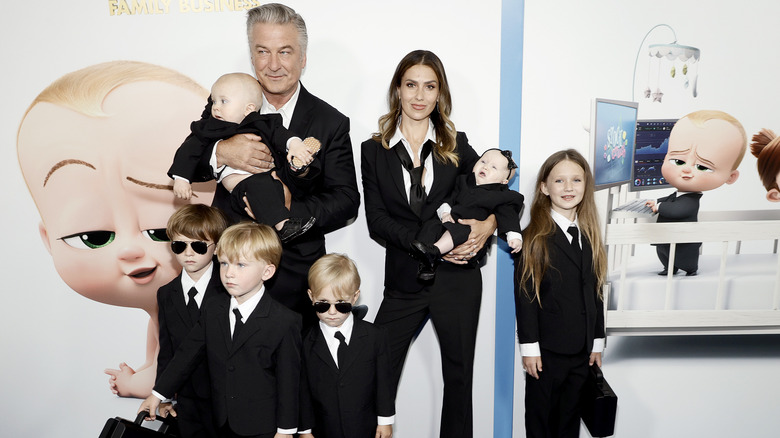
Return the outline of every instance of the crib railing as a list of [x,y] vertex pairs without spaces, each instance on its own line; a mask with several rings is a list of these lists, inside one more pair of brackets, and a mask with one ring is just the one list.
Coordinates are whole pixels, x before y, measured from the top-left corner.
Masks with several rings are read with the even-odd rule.
[[[747,333],[780,333],[780,256],[775,276],[772,309],[760,310],[726,310],[725,305],[725,277],[729,242],[780,239],[780,220],[724,220],[712,221],[704,220],[699,222],[677,223],[616,223],[607,225],[605,239],[608,251],[612,254],[610,272],[619,269],[618,287],[605,289],[605,307],[609,301],[608,295],[614,288],[618,290],[616,311],[605,309],[607,332],[611,334],[642,334]],[[673,276],[674,270],[669,265],[665,285],[665,298],[663,310],[625,310],[626,274],[632,245],[664,243],[670,244],[670,264],[674,257],[677,244],[692,242],[718,242],[721,246],[720,264],[715,304],[711,310],[674,310],[673,305],[673,282],[677,280]],[[718,217],[711,212],[709,216],[705,214],[705,218]]]

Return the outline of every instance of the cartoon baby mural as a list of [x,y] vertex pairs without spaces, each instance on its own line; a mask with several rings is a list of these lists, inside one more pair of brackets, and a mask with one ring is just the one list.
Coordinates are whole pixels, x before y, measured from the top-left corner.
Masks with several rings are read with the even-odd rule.
[[[738,167],[744,156],[747,144],[745,130],[739,121],[725,112],[714,110],[701,110],[689,114],[678,120],[670,133],[668,150],[662,166],[663,177],[678,191],[668,196],[646,202],[658,215],[657,222],[696,222],[702,193],[736,181],[739,175]],[[686,243],[676,245],[676,255],[673,264],[673,274],[682,269],[689,277],[697,274],[700,243]],[[670,244],[658,244],[656,248],[659,259],[663,265],[663,269],[658,275],[667,275]]]
[[780,138],[772,130],[766,129],[761,129],[758,134],[753,135],[751,145],[751,152],[757,159],[757,169],[762,183],[767,191],[766,198],[771,202],[780,202]]
[[[183,202],[173,196],[171,181],[166,174],[169,163],[182,139],[188,134],[190,121],[200,115],[209,92],[189,78],[168,68],[135,61],[114,61],[87,67],[67,74],[56,80],[39,94],[25,113],[18,130],[17,147],[19,162],[26,183],[41,216],[39,230],[42,241],[51,255],[57,272],[69,287],[85,297],[106,304],[143,309],[150,315],[145,362],[135,370],[122,362],[118,369],[107,369],[111,390],[119,396],[146,398],[154,385],[158,342],[156,291],[178,274],[179,268],[170,249],[165,229],[168,218]],[[213,183],[196,186],[195,202],[210,204],[214,187]]]

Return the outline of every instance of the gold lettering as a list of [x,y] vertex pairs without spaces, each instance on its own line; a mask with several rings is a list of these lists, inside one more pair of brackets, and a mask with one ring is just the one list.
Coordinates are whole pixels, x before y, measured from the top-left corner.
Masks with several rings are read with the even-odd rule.
[[179,12],[182,13],[186,13],[190,12],[188,0],[179,0]]
[[131,15],[131,13],[127,3],[126,0],[120,0],[119,7],[119,15],[125,14],[130,15]]
[[117,1],[115,0],[109,0],[108,3],[109,8],[109,12],[110,16],[116,15],[115,14],[118,8]]
[[139,14],[144,14],[148,13],[147,10],[147,5],[145,1],[143,0],[133,0],[133,2],[130,13],[133,15]]
[[172,0],[161,0],[163,4],[163,12],[164,14],[168,14],[170,10],[170,1]]

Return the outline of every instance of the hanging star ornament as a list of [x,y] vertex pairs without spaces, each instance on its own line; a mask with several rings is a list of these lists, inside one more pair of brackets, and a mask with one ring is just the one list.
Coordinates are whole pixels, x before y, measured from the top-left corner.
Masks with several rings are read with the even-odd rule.
[[655,93],[652,94],[653,102],[657,102],[661,103],[662,101],[663,94],[660,89],[661,88],[658,88]]

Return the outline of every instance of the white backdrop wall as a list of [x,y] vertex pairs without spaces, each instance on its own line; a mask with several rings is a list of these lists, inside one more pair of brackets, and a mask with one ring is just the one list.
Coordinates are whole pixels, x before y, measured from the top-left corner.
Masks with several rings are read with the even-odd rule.
[[[148,62],[175,69],[208,88],[219,75],[232,71],[250,72],[243,11],[208,11],[197,7],[216,3],[204,0],[146,1],[148,13],[122,14],[124,0],[73,0],[64,2],[33,3],[15,2],[4,5],[0,26],[6,102],[0,120],[0,166],[8,181],[2,195],[2,224],[9,234],[0,261],[4,278],[4,303],[0,310],[0,347],[4,353],[0,376],[1,409],[0,436],[77,437],[96,436],[105,420],[116,415],[132,419],[140,400],[118,398],[110,393],[104,368],[116,368],[122,360],[135,367],[144,361],[147,315],[143,311],[100,304],[77,295],[60,279],[37,232],[40,218],[21,175],[16,154],[16,132],[26,107],[43,88],[64,74],[96,63],[124,59]],[[286,2],[306,18],[310,37],[307,67],[301,80],[309,90],[349,116],[357,169],[360,161],[359,144],[376,129],[376,120],[386,109],[386,94],[392,72],[400,58],[413,49],[426,48],[438,54],[446,66],[454,101],[453,118],[459,130],[466,131],[477,151],[496,146],[498,138],[500,0],[482,1],[476,9],[471,1],[398,1],[388,4],[350,0],[327,2],[298,0]],[[431,437],[437,435],[441,393],[439,357],[435,335],[429,324],[411,350],[398,397],[396,437]],[[362,208],[355,223],[326,237],[328,250],[346,253],[356,260],[363,279],[361,301],[371,308],[367,319],[372,321],[381,300],[383,273],[383,249],[369,238]],[[494,256],[484,270],[484,294],[477,351],[475,383],[475,429],[492,435]],[[234,0],[226,3],[244,5],[256,2]]]
[[[697,109],[718,109],[730,113],[742,122],[749,136],[763,127],[780,129],[780,118],[774,104],[780,97],[780,83],[776,78],[780,60],[776,49],[780,44],[775,21],[780,9],[776,1],[735,2],[719,0],[706,2],[656,0],[627,2],[618,0],[541,2],[525,1],[525,14],[520,191],[530,195],[539,166],[552,151],[572,147],[588,154],[588,133],[582,128],[589,125],[590,99],[598,97],[631,101],[632,74],[637,51],[646,33],[656,24],[666,23],[675,29],[679,44],[701,48],[698,89],[699,97],[695,99],[681,87],[663,86],[663,103],[652,103],[640,96],[647,83],[647,44],[671,43],[674,35],[665,27],[654,30],[645,43],[637,69],[636,90],[640,118],[678,118]],[[776,374],[780,361],[777,336],[730,337],[708,337],[608,338],[603,371],[620,397],[615,437],[719,437],[736,436],[773,437],[780,428],[776,395],[780,390]],[[778,205],[767,202],[755,169],[755,159],[748,152],[739,169],[741,173],[737,183],[705,193],[701,201],[701,211],[716,210],[777,209]],[[516,358],[515,437],[523,436],[523,374]],[[657,198],[672,190],[643,191],[642,197]],[[656,258],[651,249],[647,256]]]

